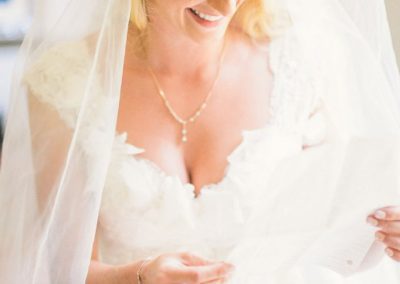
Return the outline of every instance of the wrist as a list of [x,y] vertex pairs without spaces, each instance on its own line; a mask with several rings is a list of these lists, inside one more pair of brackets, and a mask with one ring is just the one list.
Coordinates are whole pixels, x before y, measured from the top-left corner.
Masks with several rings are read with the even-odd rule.
[[[143,273],[146,265],[150,261],[150,257],[130,264],[116,267],[118,282],[116,283],[131,284],[147,284],[145,278],[144,280]],[[138,274],[140,274],[141,280],[141,282],[138,282]]]
[[136,274],[136,280],[137,284],[145,284],[144,281],[145,283],[144,271],[145,267],[152,259],[152,257],[149,257],[145,259],[141,261],[140,261]]

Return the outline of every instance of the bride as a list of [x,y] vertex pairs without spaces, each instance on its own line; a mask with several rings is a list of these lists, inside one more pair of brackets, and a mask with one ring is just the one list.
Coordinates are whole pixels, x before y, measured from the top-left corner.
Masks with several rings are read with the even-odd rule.
[[[345,33],[324,18],[331,8],[348,21],[345,10],[338,1],[328,0],[324,5],[307,0],[287,5],[287,11],[275,1],[251,0],[97,1],[86,0],[83,4],[73,0],[47,39],[38,41],[39,25],[25,41],[25,57],[21,56],[18,93],[26,95],[16,96],[7,127],[2,174],[1,205],[6,216],[0,224],[5,236],[0,237],[1,283],[142,283],[146,284],[191,283],[387,283],[399,283],[395,263],[400,260],[400,207],[394,206],[393,197],[369,186],[375,183],[395,192],[395,175],[385,175],[395,164],[380,165],[378,160],[384,150],[365,148],[377,157],[364,165],[375,172],[373,177],[364,176],[357,186],[375,192],[358,199],[336,199],[351,187],[328,189],[343,177],[329,176],[337,169],[344,169],[349,161],[338,157],[362,148],[364,144],[347,144],[341,137],[382,137],[385,144],[398,131],[399,113],[394,96],[399,73],[385,76],[372,67],[380,66],[378,55],[363,46],[370,39],[361,29]],[[313,247],[325,232],[337,232],[346,228],[343,242],[332,247],[336,260],[300,265],[314,253]],[[347,220],[358,220],[349,227],[334,226],[341,215]],[[362,50],[351,50],[350,41],[364,36],[366,41],[359,44]],[[330,250],[328,242],[322,242],[321,255]],[[258,232],[256,241],[251,241],[251,228]],[[357,176],[349,169],[348,185]],[[362,173],[361,160],[352,159]],[[373,94],[376,90],[383,91],[379,98]],[[343,150],[329,145],[346,145]],[[281,187],[290,182],[289,192]],[[376,256],[384,251],[388,254],[383,258]],[[383,36],[378,43],[388,43]],[[379,80],[371,84],[366,78]],[[305,167],[303,157],[310,162]],[[344,274],[356,274],[345,279]]]

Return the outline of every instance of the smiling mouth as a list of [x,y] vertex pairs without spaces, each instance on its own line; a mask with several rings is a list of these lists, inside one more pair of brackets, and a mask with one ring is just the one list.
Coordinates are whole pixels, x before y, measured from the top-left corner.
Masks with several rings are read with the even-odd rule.
[[188,8],[188,9],[190,12],[200,24],[202,24],[206,26],[214,26],[218,24],[224,17],[225,16],[220,15],[218,16],[206,14],[199,11],[193,8]]

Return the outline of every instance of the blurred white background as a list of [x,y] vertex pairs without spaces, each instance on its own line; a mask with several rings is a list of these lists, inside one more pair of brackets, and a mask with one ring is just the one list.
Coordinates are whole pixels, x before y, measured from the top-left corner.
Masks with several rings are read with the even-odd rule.
[[[29,22],[29,17],[32,8],[31,4],[33,0],[0,0],[0,113],[4,113],[8,104],[8,99],[10,91],[10,87],[13,68],[18,49],[20,37]],[[390,24],[392,29],[393,42],[397,52],[398,62],[400,67],[400,0],[386,0],[386,1]],[[59,5],[60,1],[55,0],[54,2],[49,1],[50,4]],[[8,40],[8,43],[1,43],[2,39]],[[374,0],[365,0],[369,2]]]
[[5,112],[6,107],[8,103],[12,73],[17,52],[20,42],[29,24],[31,11],[32,7],[31,2],[33,0],[0,0],[0,114]]

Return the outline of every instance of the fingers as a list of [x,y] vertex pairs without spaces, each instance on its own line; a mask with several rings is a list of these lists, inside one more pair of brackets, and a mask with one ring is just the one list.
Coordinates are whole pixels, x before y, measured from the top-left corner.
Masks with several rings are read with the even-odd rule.
[[174,280],[183,282],[188,283],[205,283],[214,281],[221,280],[229,275],[232,270],[232,265],[224,263],[212,263],[214,264],[199,266],[188,266],[182,269],[176,270],[172,272],[172,276]]
[[204,282],[214,280],[221,279],[229,275],[229,273],[233,271],[233,266],[229,264],[223,263],[217,263],[215,264],[210,266],[200,267],[199,271],[200,271],[201,278],[201,282]]
[[382,208],[377,210],[372,214],[367,217],[367,222],[374,226],[379,227],[384,232],[390,234],[400,235],[400,206],[390,206]]
[[159,275],[158,279],[156,283],[161,283],[160,279],[166,283],[176,283],[199,284],[204,284],[209,283],[220,284],[224,283],[231,276],[230,274],[233,270],[233,265],[222,261],[215,261],[201,257],[189,252],[179,252],[181,253],[165,254],[162,263],[158,269]]
[[399,263],[400,261],[400,251],[397,250],[389,247],[385,250],[386,254],[394,260],[398,261]]
[[384,233],[395,235],[399,235],[400,237],[400,221],[384,221],[375,219],[377,220],[376,221],[374,221],[376,225],[373,226],[379,227]]
[[376,210],[373,214],[373,217],[379,220],[394,221],[400,221],[400,206],[388,206]]
[[216,262],[196,255],[192,253],[184,252],[183,252],[178,255],[182,258],[182,259],[185,265],[191,266],[195,266],[208,265]]
[[375,233],[376,239],[384,244],[386,247],[385,251],[388,256],[395,260],[400,262],[400,206],[388,206],[377,210],[372,214],[367,217],[367,222],[376,227],[381,229]]
[[221,284],[226,283],[225,281],[227,280],[224,278],[223,279],[213,280],[201,283],[202,284]]
[[395,260],[400,261],[400,237],[387,234],[381,231],[377,231],[375,235],[377,240],[378,240],[385,244],[387,247],[385,250],[386,254],[390,257]]

